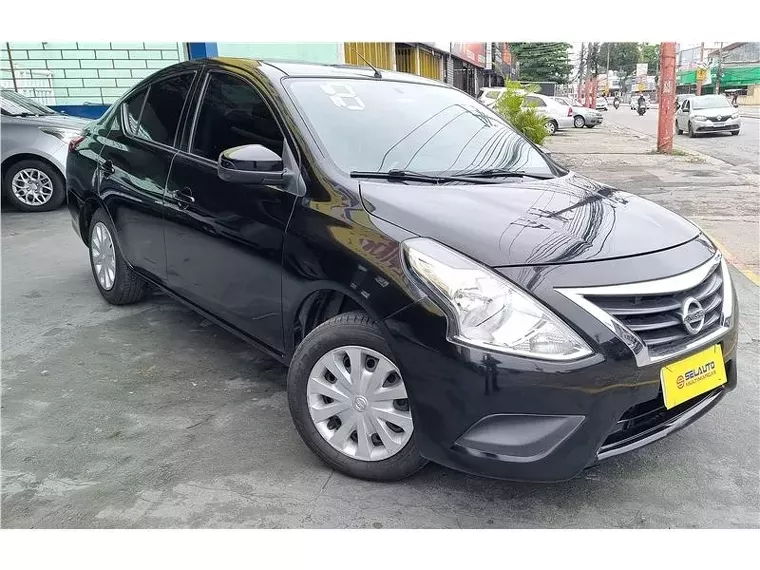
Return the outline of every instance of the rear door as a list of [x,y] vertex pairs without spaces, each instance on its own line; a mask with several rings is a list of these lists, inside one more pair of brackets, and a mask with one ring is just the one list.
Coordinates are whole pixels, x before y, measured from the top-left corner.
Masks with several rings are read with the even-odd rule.
[[298,162],[291,152],[270,104],[250,79],[222,69],[207,72],[197,102],[193,103],[194,116],[188,144],[175,158],[167,186],[166,229],[167,270],[170,287],[184,298],[276,351],[283,349],[281,302],[282,249],[285,229],[294,205],[299,184],[288,187],[258,184],[242,184],[223,181],[217,176],[217,159],[223,150],[247,144],[261,144],[282,157],[286,169],[296,172],[300,170]]
[[160,282],[166,281],[166,262],[164,240],[163,203],[164,191],[171,163],[176,153],[174,146],[181,117],[197,71],[190,71],[162,78],[138,91],[124,101],[112,125],[99,158],[99,192],[115,225],[120,248],[127,261],[137,270]]

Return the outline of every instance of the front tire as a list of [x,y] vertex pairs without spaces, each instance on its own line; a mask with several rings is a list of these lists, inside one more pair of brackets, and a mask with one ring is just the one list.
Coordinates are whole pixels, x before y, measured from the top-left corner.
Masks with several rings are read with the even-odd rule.
[[100,293],[107,302],[114,305],[125,305],[138,302],[144,297],[147,291],[147,283],[129,267],[120,250],[115,238],[116,232],[110,219],[101,207],[95,212],[90,223],[88,246],[90,253],[90,263],[94,279]]
[[51,165],[40,160],[30,159],[20,161],[10,167],[3,175],[2,186],[3,195],[16,209],[27,212],[37,212],[50,211],[59,208],[65,199],[65,182],[60,173]]
[[692,123],[690,121],[688,124],[688,135],[690,138],[694,138],[696,137],[696,133],[694,132]]
[[579,115],[574,118],[574,127],[577,128],[583,128],[585,125],[585,120],[583,116]]
[[323,323],[306,336],[293,355],[287,381],[288,400],[291,416],[299,434],[308,447],[331,468],[353,477],[377,481],[396,481],[409,477],[421,469],[426,463],[417,450],[413,432],[413,425],[406,389],[391,352],[376,323],[364,313],[353,312],[339,315]]
[[677,135],[681,135],[683,134],[683,130],[678,127],[678,123],[676,120],[675,125],[675,127]]

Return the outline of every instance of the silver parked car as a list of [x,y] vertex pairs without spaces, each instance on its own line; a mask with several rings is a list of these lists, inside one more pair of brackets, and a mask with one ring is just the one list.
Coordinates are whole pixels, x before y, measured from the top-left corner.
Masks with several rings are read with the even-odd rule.
[[578,101],[572,101],[567,97],[554,97],[554,99],[564,105],[571,106],[573,113],[573,127],[580,128],[584,127],[591,128],[603,122],[603,115],[599,111],[585,107]]
[[2,136],[2,197],[18,209],[25,211],[47,211],[59,207],[65,199],[65,167],[69,141],[78,135],[89,120],[67,116],[29,99],[9,89],[2,89],[0,101],[0,132]]
[[728,132],[732,135],[738,135],[741,127],[741,120],[739,112],[724,95],[704,95],[689,97],[683,102],[676,113],[676,130],[679,135],[686,131],[691,138],[704,133]]

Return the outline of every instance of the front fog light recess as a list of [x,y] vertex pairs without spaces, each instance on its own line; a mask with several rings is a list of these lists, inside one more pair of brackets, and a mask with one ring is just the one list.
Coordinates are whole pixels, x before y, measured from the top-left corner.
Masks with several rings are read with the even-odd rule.
[[489,269],[435,241],[425,238],[414,238],[403,242],[404,262],[409,271],[449,309],[449,335],[452,340],[494,351],[549,360],[574,360],[593,353],[587,344],[555,315],[532,297]]

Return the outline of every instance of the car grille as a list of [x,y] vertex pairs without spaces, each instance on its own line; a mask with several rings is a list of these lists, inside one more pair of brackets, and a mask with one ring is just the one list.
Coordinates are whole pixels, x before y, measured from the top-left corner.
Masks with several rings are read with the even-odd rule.
[[600,448],[600,453],[626,444],[633,440],[638,440],[661,428],[663,424],[690,410],[709,398],[724,390],[724,385],[691,399],[669,410],[665,407],[661,390],[656,399],[632,406],[623,414]]
[[721,118],[719,119],[716,117],[707,117],[708,121],[715,122],[723,122],[731,118],[731,115],[721,115]]
[[586,295],[587,299],[602,310],[616,319],[637,336],[649,350],[651,357],[674,352],[696,338],[687,331],[682,321],[681,314],[685,301],[690,297],[698,300],[705,311],[704,324],[699,332],[699,336],[707,335],[721,326],[721,314],[723,298],[723,281],[720,266],[716,264],[713,270],[697,286],[680,292],[662,295],[602,296]]

